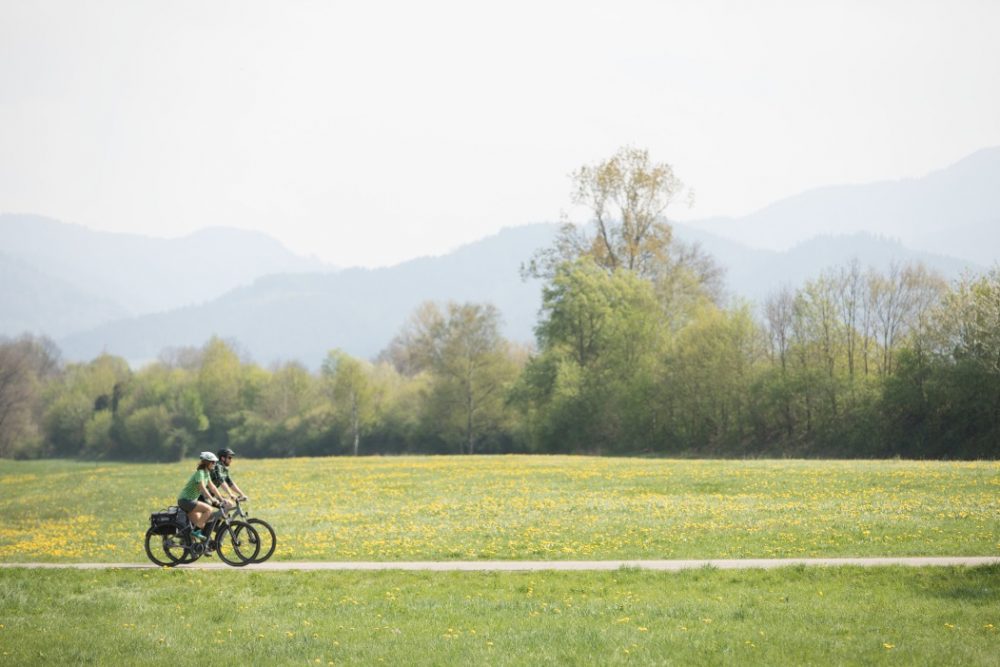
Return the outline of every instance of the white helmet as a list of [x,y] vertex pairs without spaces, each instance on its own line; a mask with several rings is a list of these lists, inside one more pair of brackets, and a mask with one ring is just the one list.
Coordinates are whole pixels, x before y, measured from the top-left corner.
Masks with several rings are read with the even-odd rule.
[[204,461],[217,462],[218,460],[217,456],[211,452],[205,451],[200,454],[200,459]]

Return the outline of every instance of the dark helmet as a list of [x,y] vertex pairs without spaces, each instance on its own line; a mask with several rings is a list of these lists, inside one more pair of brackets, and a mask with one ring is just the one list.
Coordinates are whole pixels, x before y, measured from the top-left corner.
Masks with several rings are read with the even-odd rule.
[[228,448],[225,448],[218,450],[217,454],[220,458],[223,457],[231,457],[235,455],[235,453],[232,449]]

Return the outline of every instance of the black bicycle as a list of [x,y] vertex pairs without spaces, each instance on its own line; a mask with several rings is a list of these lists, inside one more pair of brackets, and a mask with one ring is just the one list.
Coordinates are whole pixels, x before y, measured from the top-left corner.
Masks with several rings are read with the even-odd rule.
[[[241,499],[236,499],[235,504],[229,511],[230,516],[237,519],[236,523],[245,523],[255,529],[253,533],[246,536],[247,541],[258,541],[259,547],[259,553],[253,562],[262,563],[268,560],[274,553],[276,546],[276,535],[271,525],[262,519],[250,517],[249,513],[240,502],[246,500],[245,497]],[[236,537],[242,541],[244,537],[241,533],[242,527],[236,526]]]
[[166,510],[152,514],[150,518],[150,527],[145,534],[145,550],[148,558],[157,565],[171,567],[190,563],[214,553],[225,563],[231,566],[240,567],[255,562],[260,550],[261,540],[255,528],[243,521],[235,520],[226,512],[221,513],[221,517],[205,527],[206,539],[197,539],[191,532],[193,528],[184,511],[177,507],[171,507]]

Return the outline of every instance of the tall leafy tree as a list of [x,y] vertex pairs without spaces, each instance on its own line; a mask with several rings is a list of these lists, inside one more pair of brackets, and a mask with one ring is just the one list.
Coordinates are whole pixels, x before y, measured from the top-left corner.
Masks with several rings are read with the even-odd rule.
[[363,362],[354,358],[339,349],[329,352],[322,366],[322,374],[327,384],[335,406],[344,406],[338,412],[343,413],[349,425],[353,456],[359,455],[361,434],[372,425],[375,419],[376,401],[375,389],[371,380],[369,367]]
[[47,439],[54,453],[59,456],[74,456],[80,454],[86,443],[86,426],[96,413],[112,408],[112,401],[107,398],[116,395],[115,387],[129,383],[132,373],[126,361],[119,357],[103,354],[89,363],[69,364],[59,378],[47,386],[43,421]]
[[197,384],[204,411],[210,425],[205,433],[207,440],[206,445],[212,448],[228,445],[228,430],[237,423],[243,404],[241,399],[242,371],[240,359],[232,345],[217,337],[213,337],[203,348]]
[[14,340],[0,339],[0,456],[11,456],[15,454],[31,454],[28,448],[38,442],[40,432],[39,428],[41,395],[44,384],[56,376],[59,370],[59,352],[52,340],[26,335]]
[[900,369],[887,383],[884,404],[891,442],[904,443],[918,456],[974,457],[995,458],[1000,455],[1000,269],[996,268],[984,275],[964,277],[953,287],[928,319],[926,335],[900,358]]
[[667,259],[671,236],[671,230],[664,217],[666,209],[684,190],[684,186],[669,164],[652,161],[647,150],[624,146],[610,158],[592,165],[585,165],[572,174],[572,202],[587,208],[592,215],[592,229],[582,229],[570,223],[564,224],[553,246],[538,253],[525,268],[526,273],[541,276],[552,276],[560,264],[584,255],[591,256],[597,264],[609,270],[626,269],[647,277],[657,275]]
[[[260,388],[253,391],[252,402],[245,399],[244,403],[252,405],[257,412],[271,421],[279,422],[292,418],[305,412],[317,402],[316,389],[317,383],[306,367],[297,362],[287,362],[273,367],[270,373],[260,373]],[[243,373],[244,385],[257,384],[247,381],[248,373]],[[249,393],[244,389],[244,397]]]
[[406,366],[431,374],[432,382],[425,407],[427,416],[436,426],[436,430],[447,440],[457,441],[461,452],[473,454],[484,439],[496,431],[504,419],[504,399],[506,390],[512,383],[518,372],[510,346],[500,333],[500,314],[494,305],[450,302],[443,310],[433,303],[424,303],[415,313],[390,347],[398,358],[407,360]]
[[669,164],[653,161],[646,150],[625,146],[608,159],[592,165],[585,165],[571,175],[573,203],[585,207],[592,217],[588,225],[563,224],[553,244],[538,251],[522,268],[522,275],[553,280],[562,265],[587,256],[605,272],[628,271],[653,283],[662,307],[673,315],[667,323],[675,328],[706,299],[720,304],[724,301],[723,270],[698,244],[688,244],[674,240],[665,211],[686,189]]
[[536,329],[541,354],[530,361],[519,396],[535,405],[531,413],[536,426],[536,435],[549,447],[602,451],[625,451],[642,447],[649,430],[647,405],[657,354],[661,347],[664,319],[651,284],[627,269],[608,272],[588,256],[571,263],[563,264],[543,293],[542,319]]
[[870,280],[870,289],[873,308],[873,330],[881,351],[879,371],[884,378],[894,371],[895,353],[898,347],[910,335],[919,330],[921,323],[926,321],[932,307],[943,295],[946,286],[942,278],[919,263],[904,265],[893,264],[885,275],[873,274]]
[[725,451],[745,454],[753,432],[753,415],[755,408],[755,394],[752,390],[759,366],[766,356],[766,333],[754,320],[746,304],[726,311],[708,304],[677,334],[663,363],[659,384],[658,403],[661,407],[661,430],[667,443],[673,449],[714,453]]

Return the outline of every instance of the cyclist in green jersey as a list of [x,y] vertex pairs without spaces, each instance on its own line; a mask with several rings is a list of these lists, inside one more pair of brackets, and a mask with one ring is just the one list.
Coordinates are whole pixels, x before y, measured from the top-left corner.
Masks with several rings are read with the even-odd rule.
[[[225,507],[225,503],[219,491],[211,481],[210,472],[219,460],[212,452],[201,452],[200,461],[197,469],[188,481],[178,497],[178,506],[187,513],[190,520],[195,527],[191,535],[201,540],[206,539],[201,530],[213,513],[213,505],[219,507]],[[199,499],[199,494],[209,500],[210,504]]]

